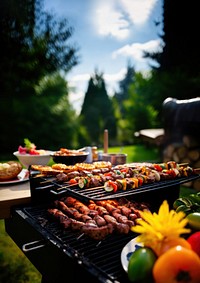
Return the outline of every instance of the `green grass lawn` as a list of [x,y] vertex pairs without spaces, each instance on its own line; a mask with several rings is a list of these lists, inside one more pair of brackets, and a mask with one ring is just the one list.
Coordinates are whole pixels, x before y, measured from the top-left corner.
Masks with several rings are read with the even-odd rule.
[[142,144],[140,145],[127,146],[119,147],[113,147],[108,149],[108,153],[122,153],[127,154],[127,163],[134,162],[142,162],[146,161],[153,162],[160,162],[160,153],[158,148],[154,147],[148,147]]
[[[37,283],[41,282],[41,275],[30,262],[7,234],[5,231],[4,220],[0,220],[0,282],[13,283]],[[109,148],[108,153],[127,153],[127,163],[134,162],[160,162],[160,157],[158,148],[149,148],[144,145],[132,145],[134,146],[115,147]],[[186,195],[193,192],[192,190],[181,186],[181,194]],[[3,161],[1,158],[0,162],[8,161],[4,155]]]
[[5,231],[4,222],[4,220],[0,220],[0,282],[11,283],[40,283],[41,281],[41,275],[14,242],[7,234]]

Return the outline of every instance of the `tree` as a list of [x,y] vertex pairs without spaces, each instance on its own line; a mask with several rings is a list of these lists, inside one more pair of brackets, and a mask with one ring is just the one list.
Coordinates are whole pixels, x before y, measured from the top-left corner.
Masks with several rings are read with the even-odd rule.
[[116,126],[115,121],[114,112],[111,100],[107,93],[105,84],[102,73],[100,73],[96,70],[94,75],[90,79],[88,84],[88,88],[86,92],[81,112],[80,117],[82,124],[86,127],[89,138],[92,143],[98,145],[102,145],[102,141],[103,133],[104,129],[108,129],[111,137],[114,140],[116,136]]
[[128,62],[127,69],[125,76],[119,83],[119,91],[114,94],[113,100],[116,100],[116,105],[118,105],[120,114],[121,114],[121,118],[124,118],[125,111],[123,105],[123,101],[127,99],[128,97],[128,93],[130,84],[134,82],[135,70],[133,66],[132,67],[130,62]]
[[133,66],[131,65],[130,61],[128,61],[126,73],[124,77],[120,82],[119,80],[119,91],[116,91],[112,99],[112,101],[115,113],[117,128],[117,140],[121,143],[128,143],[133,140],[132,139],[132,135],[131,134],[131,139],[129,135],[128,137],[128,132],[126,128],[127,127],[126,118],[126,110],[124,102],[125,101],[129,98],[129,88],[132,83],[134,83],[135,77],[135,70]]
[[160,59],[160,70],[167,71],[172,71],[178,68],[183,71],[185,71],[189,74],[194,76],[199,75],[200,60],[199,56],[200,44],[198,40],[199,24],[199,14],[197,6],[197,2],[193,0],[189,3],[180,0],[176,1],[170,0],[164,0],[163,9],[163,34],[162,38],[165,43]]
[[68,103],[68,88],[65,81],[56,76],[57,82],[54,84],[53,93],[50,81],[45,85],[46,89],[40,92],[41,95],[36,91],[43,79],[60,71],[68,72],[78,63],[77,48],[71,46],[68,42],[72,35],[73,29],[69,27],[66,19],[57,19],[55,15],[47,13],[42,10],[42,5],[43,1],[37,0],[2,0],[0,3],[0,34],[1,46],[0,71],[0,99],[1,97],[0,109],[1,115],[8,119],[1,119],[0,124],[1,133],[0,142],[0,152],[11,152],[15,150],[17,145],[22,142],[24,137],[32,138],[35,143],[40,142],[45,147],[55,146],[63,145],[64,141],[69,146],[74,144],[74,133],[77,129],[73,123],[75,115]]
[[127,98],[123,102],[124,115],[123,119],[118,119],[118,139],[125,144],[132,144],[134,141],[134,134],[135,132],[145,128],[153,128],[158,126],[157,121],[157,110],[153,107],[152,102],[151,93],[149,90],[149,82],[151,77],[148,78],[143,76],[142,73],[137,72],[134,76],[134,81],[129,86]]
[[159,66],[158,68],[154,68],[152,81],[149,87],[152,87],[157,96],[159,103],[164,101],[168,97],[173,97],[179,99],[186,99],[198,97],[200,92],[200,59],[199,55],[200,45],[198,38],[199,28],[199,15],[197,2],[193,0],[189,3],[179,0],[175,1],[171,0],[163,0],[163,33],[161,37],[164,43],[163,51],[156,54],[146,54],[147,58],[149,56],[157,61]]
[[72,27],[68,27],[66,19],[56,20],[55,16],[45,12],[42,9],[42,5],[40,0],[2,0],[0,3],[0,31],[1,49],[0,72],[0,95],[11,96],[25,96],[34,94],[34,85],[44,76],[59,70],[68,71],[79,62],[76,54],[77,50],[76,48],[70,46],[67,42],[71,36],[73,31]]

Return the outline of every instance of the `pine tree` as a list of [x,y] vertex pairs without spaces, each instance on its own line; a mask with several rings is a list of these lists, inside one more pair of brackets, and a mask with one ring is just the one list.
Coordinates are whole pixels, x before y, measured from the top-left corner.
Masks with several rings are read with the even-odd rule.
[[82,108],[80,115],[81,120],[83,124],[86,128],[92,144],[102,145],[103,139],[102,141],[104,129],[108,129],[111,137],[114,140],[116,136],[116,126],[113,108],[111,100],[107,93],[105,84],[102,73],[100,73],[96,70],[94,75],[90,79],[88,84],[88,88],[86,92]]

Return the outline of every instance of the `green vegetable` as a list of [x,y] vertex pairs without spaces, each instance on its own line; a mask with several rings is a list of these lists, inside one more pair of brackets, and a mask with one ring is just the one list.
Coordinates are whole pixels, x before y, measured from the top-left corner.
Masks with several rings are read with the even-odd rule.
[[200,206],[200,195],[198,194],[190,194],[188,197],[188,198],[192,203]]
[[193,211],[189,206],[183,205],[179,205],[181,206],[177,207],[176,211],[177,213],[181,211],[185,213],[186,215],[193,212]]
[[194,212],[199,212],[200,210],[200,194],[198,193],[194,194],[190,194],[189,196],[185,197],[181,197],[175,200],[173,204],[173,208],[177,211],[176,212],[180,211],[184,211],[186,214]]
[[190,228],[194,230],[198,230],[199,232],[200,228],[200,212],[194,212],[189,214],[185,217],[188,219],[188,224]]
[[128,265],[128,277],[131,282],[138,283],[138,282],[143,283],[152,283],[153,281],[152,269],[157,258],[157,257],[153,251],[149,248],[145,247],[142,247],[137,249],[132,253]]
[[28,138],[24,138],[24,141],[25,147],[27,150],[34,149],[36,148],[35,144],[31,142]]
[[185,205],[185,202],[180,198],[178,199],[176,199],[173,204],[173,207],[175,210],[182,205]]

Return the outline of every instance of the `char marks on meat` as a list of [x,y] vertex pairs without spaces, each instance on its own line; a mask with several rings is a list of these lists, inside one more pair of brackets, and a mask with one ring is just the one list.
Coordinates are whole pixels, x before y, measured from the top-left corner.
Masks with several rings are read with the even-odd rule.
[[98,240],[102,240],[108,235],[112,233],[126,234],[130,232],[130,228],[135,225],[136,218],[140,218],[140,210],[148,209],[147,205],[129,201],[125,199],[114,200],[94,201],[89,201],[89,204],[85,204],[73,197],[64,197],[64,198],[60,200],[55,200],[54,203],[55,208],[49,208],[48,213],[52,216],[51,219],[55,219],[61,224],[64,229],[69,229],[83,233],[93,239]]

